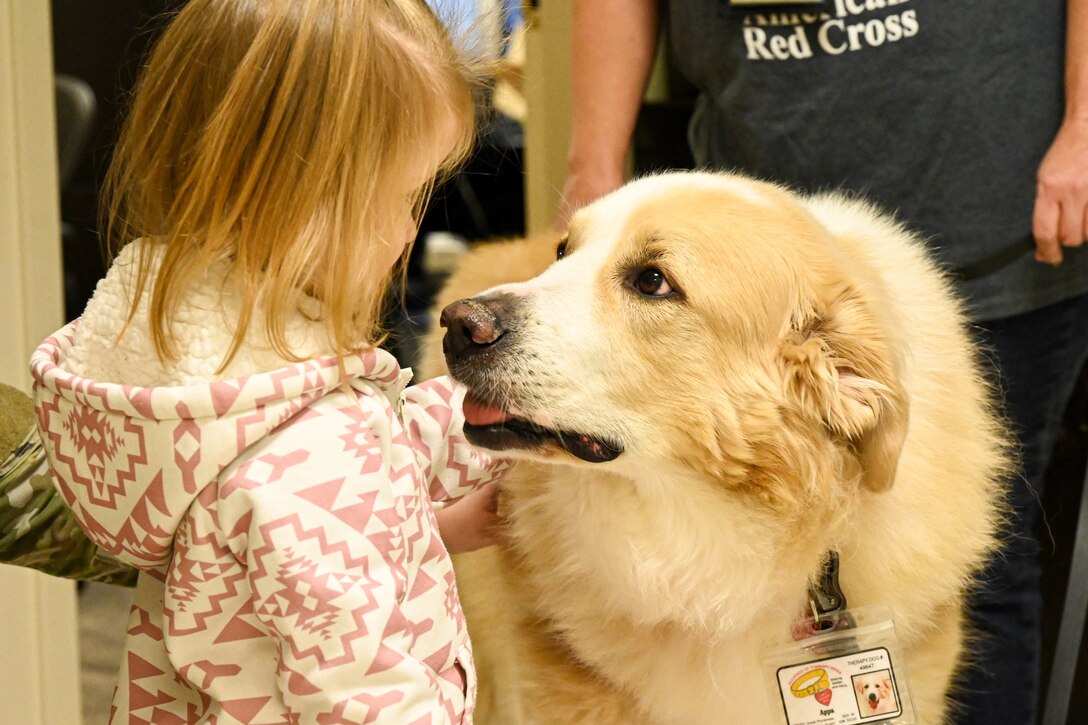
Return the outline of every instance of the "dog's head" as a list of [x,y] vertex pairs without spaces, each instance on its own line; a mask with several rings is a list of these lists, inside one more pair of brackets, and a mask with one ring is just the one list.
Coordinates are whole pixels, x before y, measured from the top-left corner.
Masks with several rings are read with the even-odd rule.
[[854,677],[854,686],[858,701],[865,704],[871,709],[875,710],[891,696],[892,686],[890,678],[885,673],[876,673],[868,675]]
[[517,456],[607,467],[630,473],[671,466],[694,470],[726,485],[752,489],[769,502],[799,500],[830,480],[855,480],[876,491],[891,485],[906,427],[907,404],[900,376],[900,358],[888,336],[876,277],[856,240],[833,237],[800,198],[780,188],[731,175],[690,173],[649,177],[631,184],[578,212],[556,250],[557,261],[541,275],[527,282],[496,287],[475,298],[454,303],[443,310],[444,350],[450,372],[471,389],[465,405],[466,434],[473,443]]

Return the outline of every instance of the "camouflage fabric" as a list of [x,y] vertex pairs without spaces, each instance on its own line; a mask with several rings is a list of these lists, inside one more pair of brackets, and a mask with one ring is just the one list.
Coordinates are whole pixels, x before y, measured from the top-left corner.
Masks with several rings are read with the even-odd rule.
[[[44,453],[34,425],[28,397],[13,388],[0,384],[0,409],[3,422],[0,439],[0,563],[28,567],[58,577],[135,586],[137,571],[117,561],[94,545],[83,533],[50,480]],[[14,437],[21,428],[22,440]]]

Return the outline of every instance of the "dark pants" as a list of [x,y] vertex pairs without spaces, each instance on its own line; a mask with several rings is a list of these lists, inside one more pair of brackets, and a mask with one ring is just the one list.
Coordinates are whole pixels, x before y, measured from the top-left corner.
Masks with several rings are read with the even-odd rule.
[[1044,476],[1066,404],[1088,352],[1088,295],[1082,295],[1048,307],[1012,317],[979,323],[981,343],[989,349],[988,357],[999,367],[1008,416],[1021,447],[1022,473],[1011,482],[1009,500],[1014,514],[1004,556],[995,558],[985,574],[982,587],[971,599],[969,619],[983,637],[975,648],[980,664],[963,675],[961,692],[955,699],[965,708],[956,719],[962,725],[1031,725],[1037,721],[1039,701],[1042,597],[1037,534],[1039,530]]

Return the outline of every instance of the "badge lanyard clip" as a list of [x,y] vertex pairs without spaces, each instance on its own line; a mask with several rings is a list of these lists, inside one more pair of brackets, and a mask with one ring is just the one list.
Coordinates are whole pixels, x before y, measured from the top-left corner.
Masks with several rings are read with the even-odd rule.
[[[846,611],[847,601],[839,582],[839,556],[837,551],[829,550],[825,555],[819,576],[808,588],[808,601],[810,613],[805,616],[802,628],[794,633],[795,639],[836,631],[855,628],[856,624],[853,617]],[[821,646],[822,654],[832,654],[851,651],[857,648],[857,642],[848,637]]]

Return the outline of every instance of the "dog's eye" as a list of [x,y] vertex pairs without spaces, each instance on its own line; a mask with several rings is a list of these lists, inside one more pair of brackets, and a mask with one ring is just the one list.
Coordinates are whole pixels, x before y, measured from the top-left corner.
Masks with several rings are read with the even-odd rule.
[[559,260],[563,259],[566,255],[567,252],[568,242],[565,238],[558,245],[556,251],[556,259]]
[[638,273],[634,280],[634,288],[642,295],[648,297],[666,297],[674,295],[675,292],[662,272],[655,268],[648,268]]

